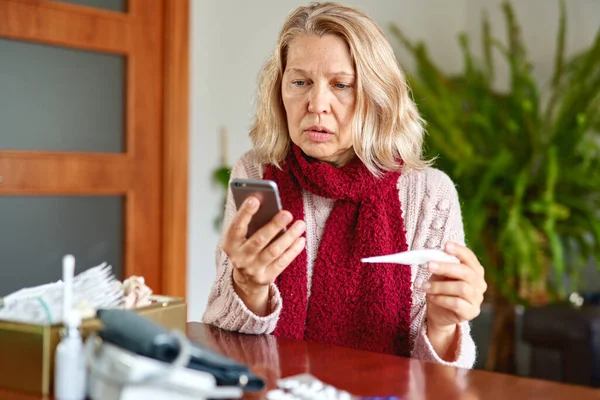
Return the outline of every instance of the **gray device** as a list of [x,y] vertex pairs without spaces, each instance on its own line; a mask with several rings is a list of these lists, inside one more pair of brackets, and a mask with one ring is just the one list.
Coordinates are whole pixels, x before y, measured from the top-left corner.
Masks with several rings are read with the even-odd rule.
[[[101,309],[96,312],[104,328],[98,332],[100,338],[106,341],[131,352],[167,363],[173,363],[182,350],[182,341],[173,332],[131,310],[117,309]],[[192,341],[189,341],[191,355],[187,368],[207,372],[214,376],[218,386],[238,386],[248,391],[260,391],[265,385],[264,380],[251,372],[248,366]]]
[[[248,197],[253,196],[259,200],[260,206],[258,210],[250,222],[248,227],[247,238],[251,237],[253,234],[267,223],[278,213],[282,210],[278,187],[274,181],[268,180],[258,180],[234,178],[230,182],[230,187],[237,209],[239,209],[243,203]],[[286,230],[284,228],[278,236]]]

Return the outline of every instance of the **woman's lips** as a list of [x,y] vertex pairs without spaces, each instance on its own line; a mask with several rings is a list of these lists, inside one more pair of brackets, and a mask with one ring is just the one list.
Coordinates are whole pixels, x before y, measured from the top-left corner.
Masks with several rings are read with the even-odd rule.
[[327,133],[319,131],[307,130],[309,131],[305,131],[305,132],[310,140],[316,142],[326,142],[333,138],[334,135],[330,133]]
[[333,133],[324,127],[318,126],[312,126],[307,129],[304,132],[308,137],[311,141],[315,142],[319,142],[319,143],[328,141],[334,137]]

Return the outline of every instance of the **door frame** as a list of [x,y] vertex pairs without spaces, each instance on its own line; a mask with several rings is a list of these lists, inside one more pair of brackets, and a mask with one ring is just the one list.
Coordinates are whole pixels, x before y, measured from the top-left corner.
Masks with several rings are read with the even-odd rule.
[[163,0],[164,39],[163,116],[163,146],[162,241],[162,287],[165,294],[186,298],[187,289],[187,251],[188,189],[189,129],[189,53],[190,9],[189,0]]

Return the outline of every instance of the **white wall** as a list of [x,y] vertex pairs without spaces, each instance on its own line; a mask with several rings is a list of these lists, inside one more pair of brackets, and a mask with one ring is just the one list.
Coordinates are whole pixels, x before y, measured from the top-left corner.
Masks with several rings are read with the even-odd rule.
[[[221,192],[211,184],[211,172],[219,165],[219,127],[227,126],[230,135],[229,160],[233,161],[251,147],[247,134],[251,122],[253,98],[257,74],[275,44],[278,32],[288,12],[308,1],[288,0],[226,1],[192,0],[191,28],[191,114],[188,285],[189,320],[199,320],[205,308],[208,294],[215,275],[214,252],[218,236],[213,227],[213,220],[220,210]],[[411,38],[425,40],[434,59],[442,64],[446,70],[455,71],[461,67],[462,56],[457,45],[457,34],[461,29],[478,36],[481,7],[488,7],[495,33],[503,36],[502,16],[499,10],[500,0],[354,0],[341,2],[364,9],[387,31],[388,24],[395,21]],[[524,27],[525,39],[536,68],[536,76],[545,81],[551,74],[558,14],[557,0],[517,0],[516,12]],[[592,41],[600,20],[600,0],[568,0],[569,18],[569,34],[568,47],[571,52],[581,49]],[[400,59],[404,61],[403,52],[399,52]]]
[[[556,41],[559,23],[559,0],[512,0],[517,20],[522,27],[522,33],[526,46],[528,56],[534,67],[533,74],[539,84],[547,84],[551,78],[554,70],[554,56],[556,52]],[[577,53],[591,44],[600,25],[600,0],[567,0],[567,31],[566,50],[567,56]],[[467,31],[474,40],[471,46],[477,54],[481,54],[481,21],[482,11],[486,10],[489,16],[493,35],[506,43],[506,26],[502,6],[502,0],[467,0]],[[508,84],[508,65],[497,52],[495,58],[498,74],[498,88],[506,88]]]

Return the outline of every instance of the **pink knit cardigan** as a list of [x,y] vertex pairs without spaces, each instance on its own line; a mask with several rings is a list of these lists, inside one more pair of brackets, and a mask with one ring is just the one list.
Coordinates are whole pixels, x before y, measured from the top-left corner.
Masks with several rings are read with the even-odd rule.
[[[435,168],[428,168],[421,171],[412,171],[402,174],[397,183],[409,250],[431,248],[440,249],[448,240],[464,244],[464,235],[461,212],[457,193],[453,183],[447,175]],[[217,277],[210,293],[207,308],[203,317],[203,322],[228,330],[251,334],[271,334],[275,329],[282,307],[282,301],[278,288],[273,284],[270,288],[270,304],[271,314],[261,317],[252,313],[234,291],[232,283],[232,266],[219,244],[216,255]],[[412,265],[412,296],[411,329],[410,335],[412,347],[411,356],[419,359],[462,368],[472,368],[476,357],[476,347],[470,334],[470,326],[468,322],[462,323],[459,330],[459,344],[453,362],[443,361],[436,353],[427,336],[425,293],[418,288],[429,279],[430,274],[424,266]],[[310,297],[311,275],[319,243],[329,214],[333,206],[334,201],[304,192],[303,197],[306,227],[307,251],[308,294]],[[261,179],[264,171],[263,166],[257,160],[252,150],[241,157],[232,169],[231,178]],[[223,226],[223,232],[227,231],[228,227],[237,212],[230,193],[227,201]]]

